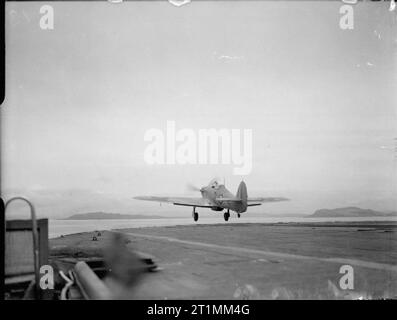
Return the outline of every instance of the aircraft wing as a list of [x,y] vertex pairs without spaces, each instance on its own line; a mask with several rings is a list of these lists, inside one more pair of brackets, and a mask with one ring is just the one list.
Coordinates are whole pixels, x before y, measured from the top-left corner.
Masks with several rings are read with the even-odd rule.
[[205,199],[201,198],[193,197],[172,197],[152,196],[138,196],[133,198],[139,200],[151,201],[169,203],[171,203],[175,205],[186,206],[202,207],[207,208],[211,208],[212,206],[207,203]]
[[285,201],[289,201],[289,199],[288,198],[280,197],[259,197],[253,198],[253,197],[247,199],[247,206],[256,206],[260,205],[265,202],[276,202]]

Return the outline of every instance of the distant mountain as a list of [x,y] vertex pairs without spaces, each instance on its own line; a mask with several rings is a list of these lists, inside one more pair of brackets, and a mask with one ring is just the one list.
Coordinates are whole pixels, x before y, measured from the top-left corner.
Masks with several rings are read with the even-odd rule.
[[345,208],[327,209],[321,209],[317,210],[312,214],[307,217],[378,217],[376,216],[383,217],[397,217],[397,212],[382,212],[369,209],[364,209],[356,207],[343,207]]
[[120,214],[101,212],[91,212],[89,213],[75,214],[65,219],[66,220],[90,220],[111,219],[156,219],[165,218],[161,216],[149,215],[136,215],[124,214]]

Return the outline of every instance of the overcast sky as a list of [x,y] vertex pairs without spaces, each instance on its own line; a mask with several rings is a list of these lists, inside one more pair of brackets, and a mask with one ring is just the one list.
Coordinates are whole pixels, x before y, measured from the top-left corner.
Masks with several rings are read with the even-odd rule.
[[388,12],[388,3],[361,3],[355,6],[355,30],[340,30],[339,23],[341,3],[335,1],[283,2],[257,1],[197,2],[178,8],[167,2],[129,2],[118,5],[101,2],[53,2],[56,29],[44,31],[39,28],[40,3],[7,2],[6,9],[6,99],[1,111],[1,180],[3,195],[24,194],[35,200],[42,214],[52,217],[89,210],[135,213],[143,204],[130,199],[136,195],[186,193],[186,182],[202,186],[214,177],[226,178],[226,184],[234,194],[241,177],[232,175],[233,166],[198,165],[148,166],[142,157],[147,143],[143,139],[146,130],[153,128],[165,129],[167,120],[175,120],[177,129],[236,128],[253,130],[253,168],[251,174],[244,177],[249,195],[287,196],[293,201],[255,208],[254,212],[287,213],[310,213],[321,207],[358,206],[384,210],[396,210],[397,121],[396,74],[396,12]]

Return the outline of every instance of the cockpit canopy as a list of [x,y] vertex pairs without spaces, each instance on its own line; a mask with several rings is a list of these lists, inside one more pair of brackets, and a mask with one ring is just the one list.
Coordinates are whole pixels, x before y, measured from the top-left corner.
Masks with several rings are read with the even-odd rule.
[[213,189],[218,189],[221,185],[218,181],[217,179],[212,179],[214,180],[211,180],[208,186]]

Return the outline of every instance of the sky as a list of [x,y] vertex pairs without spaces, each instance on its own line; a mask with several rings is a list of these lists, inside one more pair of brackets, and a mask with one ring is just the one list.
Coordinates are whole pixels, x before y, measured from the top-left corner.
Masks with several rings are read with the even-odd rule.
[[[249,196],[287,196],[291,201],[252,208],[254,213],[290,214],[294,213],[311,214],[315,209],[355,206],[380,210],[397,210],[397,183],[396,168],[397,126],[396,13],[387,11],[389,3],[360,3],[354,6],[354,30],[342,30],[339,25],[341,3],[334,1],[249,1],[195,2],[176,8],[165,1],[111,3],[103,2],[54,2],[54,30],[43,30],[39,27],[40,7],[47,2],[6,2],[6,99],[1,108],[1,187],[3,196],[23,195],[33,200],[40,215],[55,218],[88,211],[131,213],[185,212],[187,208],[172,208],[139,202],[130,198],[137,195],[187,195],[186,183],[204,186],[214,177],[219,177],[234,194],[241,179],[247,183]],[[245,176],[233,175],[233,165],[147,165],[143,156],[148,143],[144,141],[145,132],[151,128],[166,129],[166,120],[175,121],[177,129],[251,129],[253,133],[252,172]]]

